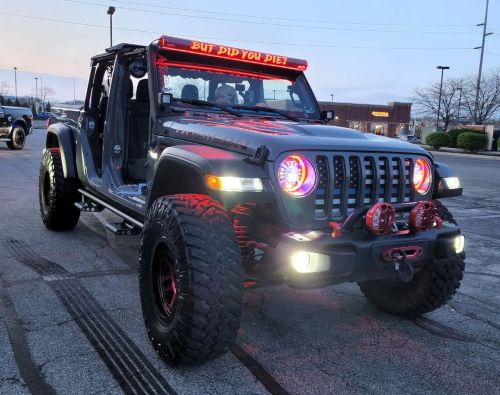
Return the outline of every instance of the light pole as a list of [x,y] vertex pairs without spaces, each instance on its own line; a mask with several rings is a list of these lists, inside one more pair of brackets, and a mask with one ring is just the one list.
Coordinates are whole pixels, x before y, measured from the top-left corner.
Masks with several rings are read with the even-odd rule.
[[437,114],[436,131],[439,131],[439,122],[440,112],[441,102],[442,90],[443,78],[444,70],[450,69],[450,67],[448,66],[436,66],[436,70],[437,69],[441,70],[441,76],[439,94],[438,109]]
[[76,91],[75,82],[75,78],[73,78],[73,89],[74,93],[73,91],[74,95],[74,105],[76,105]]
[[40,79],[40,89],[41,101],[42,111],[44,111],[44,104],[43,89],[42,84],[43,86],[43,80],[41,76]]
[[18,98],[17,83],[17,67],[13,67],[14,71],[15,81],[15,99],[17,102]]
[[36,101],[38,93],[38,77],[34,77],[35,81],[35,101]]
[[115,7],[111,6],[109,6],[107,12],[107,13],[110,17],[110,46],[111,48],[113,44],[111,43],[113,42],[112,37],[112,19],[113,15],[115,12]]
[[477,26],[483,26],[482,43],[481,47],[476,47],[473,49],[481,49],[479,68],[477,81],[476,92],[475,104],[474,111],[474,116],[477,118],[474,120],[475,124],[478,116],[479,104],[479,97],[481,80],[482,70],[483,59],[484,53],[485,41],[485,37],[494,33],[486,33],[487,25],[488,8],[489,4],[489,0],[486,0],[486,5],[484,22],[480,24],[477,24]]
[[333,103],[333,96],[335,95],[331,94],[330,93],[331,99],[332,105]]

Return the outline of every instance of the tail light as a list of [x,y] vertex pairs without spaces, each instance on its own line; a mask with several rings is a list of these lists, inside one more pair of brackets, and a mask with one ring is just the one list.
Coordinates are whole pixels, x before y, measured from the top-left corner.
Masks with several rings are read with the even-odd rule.
[[435,203],[431,201],[419,201],[411,211],[409,217],[410,223],[413,229],[418,231],[422,231],[430,229],[435,225],[438,227],[442,227],[442,220],[438,215],[438,211],[437,207]]
[[413,184],[415,189],[419,194],[424,195],[428,192],[431,186],[432,182],[432,176],[431,167],[428,161],[422,158],[416,160],[413,173]]
[[366,224],[368,228],[373,234],[378,235],[385,235],[390,233],[394,227],[396,214],[394,209],[392,205],[384,202],[376,203],[367,213],[366,218]]

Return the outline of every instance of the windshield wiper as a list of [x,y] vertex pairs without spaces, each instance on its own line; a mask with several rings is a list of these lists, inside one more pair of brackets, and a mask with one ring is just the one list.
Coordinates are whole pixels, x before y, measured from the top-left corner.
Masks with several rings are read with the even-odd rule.
[[302,121],[298,118],[288,114],[285,112],[271,107],[259,106],[253,106],[235,105],[231,105],[231,108],[242,109],[246,109],[258,112],[270,112],[275,113],[283,117],[293,121],[296,122]]
[[179,101],[177,102],[192,104],[200,106],[211,107],[215,107],[235,116],[241,117],[243,116],[240,112],[231,110],[231,109],[223,105],[203,100],[191,99],[179,99],[175,98],[174,101]]

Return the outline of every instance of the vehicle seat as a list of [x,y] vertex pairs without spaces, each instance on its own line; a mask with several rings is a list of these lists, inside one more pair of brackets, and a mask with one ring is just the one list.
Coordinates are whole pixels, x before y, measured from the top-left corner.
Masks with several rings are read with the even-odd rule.
[[195,85],[187,84],[182,89],[181,95],[181,99],[192,100],[199,100],[199,91],[197,87]]
[[146,177],[146,166],[148,146],[149,114],[150,110],[148,86],[148,79],[143,79],[138,82],[135,99],[129,101],[129,108],[127,116],[127,146],[126,169],[126,174],[128,178],[135,182],[145,181]]

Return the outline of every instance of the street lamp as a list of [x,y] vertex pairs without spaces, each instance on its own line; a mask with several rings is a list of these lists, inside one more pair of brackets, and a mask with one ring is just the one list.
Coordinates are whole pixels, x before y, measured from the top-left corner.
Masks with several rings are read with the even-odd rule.
[[17,102],[18,99],[17,82],[17,67],[13,67],[15,76],[15,98]]
[[440,112],[441,102],[442,90],[443,78],[444,70],[450,69],[450,67],[448,66],[436,66],[436,70],[437,69],[441,70],[441,76],[439,94],[439,98],[437,115],[436,130],[437,131],[439,131],[439,122]]
[[38,93],[38,77],[34,77],[35,81],[35,101],[36,101]]
[[333,102],[333,96],[335,95],[331,94],[330,93],[331,99],[332,104]]
[[113,43],[112,45],[113,40],[112,39],[112,19],[113,15],[115,12],[115,7],[111,6],[110,5],[107,11],[107,14],[110,15],[110,47],[112,47]]

